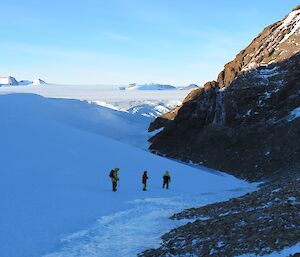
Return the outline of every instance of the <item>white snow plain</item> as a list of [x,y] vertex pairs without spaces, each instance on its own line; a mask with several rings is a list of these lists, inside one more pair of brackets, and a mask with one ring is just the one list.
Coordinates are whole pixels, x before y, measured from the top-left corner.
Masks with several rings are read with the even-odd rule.
[[[0,133],[1,137],[0,152],[0,256],[14,257],[57,256],[133,256],[149,247],[155,247],[159,245],[161,235],[180,223],[167,219],[171,214],[184,208],[203,205],[241,195],[255,189],[254,185],[217,171],[182,164],[150,153],[139,148],[146,147],[142,144],[147,136],[138,130],[145,127],[149,121],[147,117],[109,109],[82,100],[88,95],[94,100],[104,97],[89,91],[82,97],[80,88],[70,97],[70,91],[65,93],[65,98],[73,98],[77,94],[79,100],[46,98],[35,94],[16,94],[0,89]],[[115,167],[120,167],[120,185],[116,193],[112,192],[109,171]],[[57,92],[47,85],[43,88],[35,88],[35,93],[41,90],[41,95],[62,97],[63,92]],[[170,190],[162,190],[162,175],[165,170],[170,170],[172,178]],[[147,193],[141,190],[141,178],[143,170],[149,170],[149,184]],[[163,94],[155,97],[160,101],[163,97],[169,101],[171,97]],[[28,87],[13,87],[18,91],[26,91]]]
[[37,87],[32,85],[24,86],[4,87],[0,87],[0,92],[23,93],[32,93],[41,95],[46,97],[57,98],[63,98],[84,100],[95,101],[100,101],[110,103],[118,103],[122,104],[138,102],[149,101],[166,102],[175,100],[180,101],[187,95],[187,91],[181,90],[136,90],[119,90],[116,86],[108,85],[65,85],[51,84],[47,84],[42,86]]
[[107,85],[70,85],[48,84],[43,84],[42,86],[26,85],[28,86],[0,87],[0,93],[31,93],[41,95],[46,97],[55,98],[73,99],[84,100],[106,107],[117,110],[126,111],[130,113],[135,113],[153,119],[180,104],[186,95],[188,91],[176,90],[146,90],[142,91],[138,90],[119,90],[117,86]]

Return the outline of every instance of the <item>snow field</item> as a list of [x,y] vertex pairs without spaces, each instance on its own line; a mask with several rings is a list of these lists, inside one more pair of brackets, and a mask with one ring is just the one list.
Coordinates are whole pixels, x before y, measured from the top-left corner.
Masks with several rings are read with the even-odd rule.
[[[135,126],[140,126],[140,119],[125,116],[120,113],[82,101],[57,99],[48,99],[34,94],[0,94],[0,133],[1,137],[0,152],[0,210],[0,256],[11,257],[29,257],[41,256],[51,252],[73,256],[120,256],[139,251],[144,247],[156,244],[161,233],[172,227],[166,217],[173,212],[185,207],[226,198],[233,194],[238,195],[254,189],[254,186],[226,174],[209,172],[205,169],[201,170],[166,159],[123,143],[124,138],[129,141]],[[111,192],[111,183],[108,174],[113,167],[120,167],[120,187],[117,193]],[[113,239],[115,234],[120,234],[119,241],[128,240],[126,244],[121,244],[122,251],[108,252],[109,247],[108,243],[114,243]],[[162,175],[165,170],[171,171],[172,181],[170,191],[162,190]],[[143,170],[148,170],[149,182],[147,193],[142,191],[141,178]],[[150,238],[145,243],[140,239],[129,236],[137,234],[142,238]],[[71,234],[73,239],[59,241]],[[211,197],[200,197],[212,193]],[[72,234],[84,230],[77,236]],[[162,205],[162,199],[167,199]],[[102,220],[111,220],[106,223]]]

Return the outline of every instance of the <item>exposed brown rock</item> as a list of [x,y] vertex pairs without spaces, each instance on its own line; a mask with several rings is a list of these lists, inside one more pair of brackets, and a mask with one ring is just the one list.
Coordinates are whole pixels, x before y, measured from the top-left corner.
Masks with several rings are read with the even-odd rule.
[[248,47],[239,53],[233,61],[225,65],[224,69],[219,75],[217,81],[209,82],[205,84],[203,89],[192,91],[185,99],[182,105],[170,112],[156,119],[150,126],[151,131],[163,127],[163,130],[150,139],[152,143],[150,149],[154,152],[162,154],[185,161],[191,161],[224,171],[249,180],[257,180],[267,177],[275,172],[300,165],[300,136],[299,119],[290,120],[290,113],[296,108],[300,106],[300,48],[300,9],[292,13],[284,19],[265,28],[251,43]]

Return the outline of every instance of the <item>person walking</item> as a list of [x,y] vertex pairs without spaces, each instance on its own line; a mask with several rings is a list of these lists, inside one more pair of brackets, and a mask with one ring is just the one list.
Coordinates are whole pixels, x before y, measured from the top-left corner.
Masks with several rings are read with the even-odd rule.
[[169,183],[171,182],[171,178],[169,173],[170,172],[166,171],[163,176],[163,187],[164,189],[166,185],[166,189],[169,189]]
[[147,171],[144,171],[142,178],[143,190],[144,191],[148,190],[147,189],[147,179],[148,181]]
[[118,175],[119,169],[120,168],[116,168],[112,170],[111,169],[110,175],[109,175],[111,179],[112,183],[112,191],[115,191],[113,192],[117,191],[117,187],[119,179]]

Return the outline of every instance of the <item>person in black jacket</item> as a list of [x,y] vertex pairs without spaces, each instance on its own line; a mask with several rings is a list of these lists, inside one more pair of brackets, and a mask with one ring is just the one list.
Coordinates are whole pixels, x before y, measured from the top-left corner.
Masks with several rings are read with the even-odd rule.
[[148,190],[147,189],[147,179],[148,181],[147,171],[144,171],[142,178],[143,190],[144,191]]
[[171,178],[169,173],[170,172],[166,171],[163,176],[163,187],[164,189],[166,185],[166,189],[169,189],[169,183],[171,182]]

